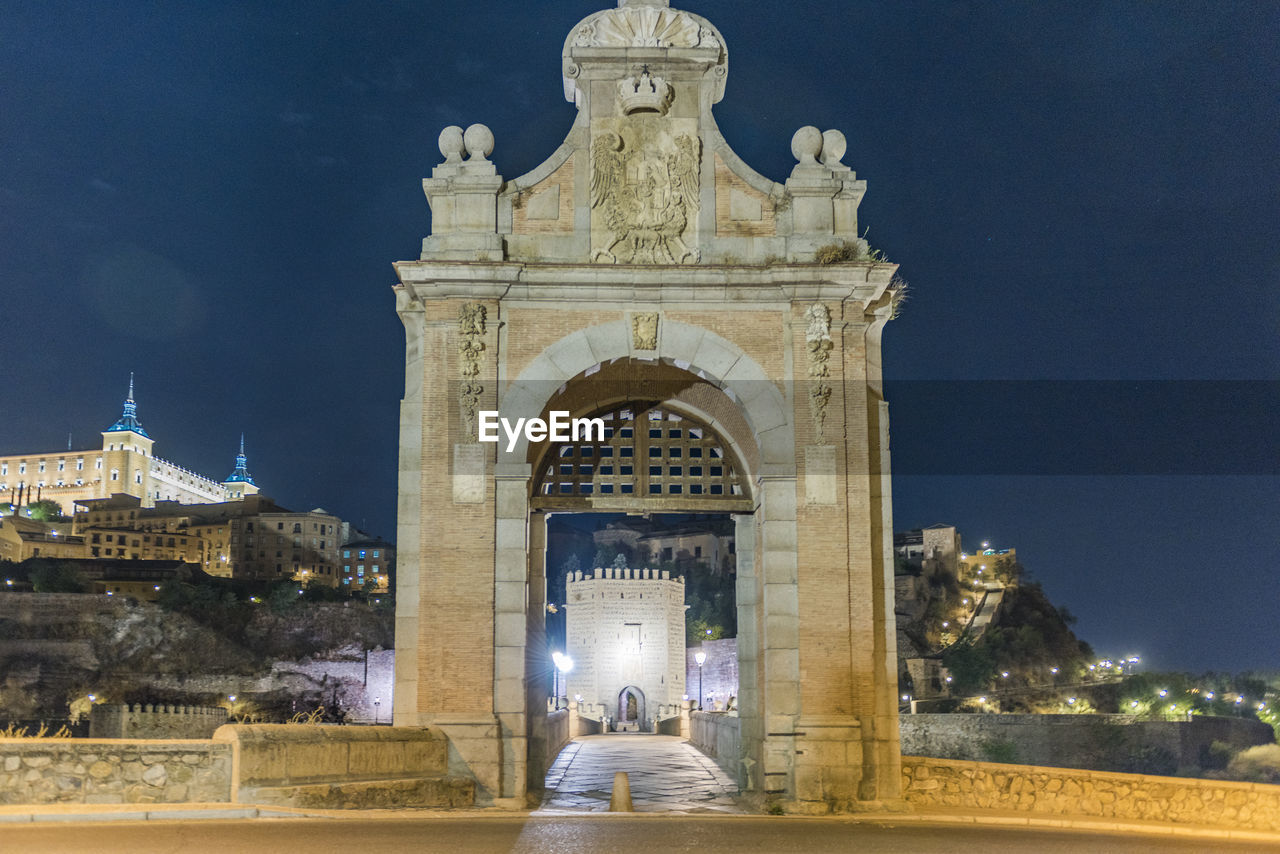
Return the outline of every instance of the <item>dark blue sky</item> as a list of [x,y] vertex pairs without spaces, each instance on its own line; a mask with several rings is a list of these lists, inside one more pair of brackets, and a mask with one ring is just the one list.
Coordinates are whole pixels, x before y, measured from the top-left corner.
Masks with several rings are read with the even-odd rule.
[[[1230,670],[1280,666],[1275,615],[1280,604],[1280,338],[1280,156],[1280,5],[1271,3],[701,2],[685,5],[721,28],[731,54],[727,93],[716,114],[728,140],[750,165],[779,181],[790,171],[789,137],[802,124],[841,128],[850,140],[845,161],[870,183],[861,222],[912,285],[911,299],[884,337],[894,429],[896,527],[953,521],[967,540],[1014,547],[1054,600],[1081,616],[1077,631],[1107,655],[1143,653],[1154,666]],[[176,3],[9,1],[0,40],[0,264],[4,296],[0,451],[13,452],[92,444],[117,415],[130,371],[136,371],[139,413],[161,456],[219,478],[230,471],[240,432],[246,433],[252,473],[281,504],[300,509],[322,506],[386,536],[394,533],[397,408],[403,381],[403,332],[393,310],[391,261],[416,257],[430,220],[420,181],[440,159],[434,140],[443,125],[482,122],[494,129],[498,170],[511,179],[537,165],[565,136],[574,111],[561,97],[559,58],[565,34],[603,3],[238,2]]]

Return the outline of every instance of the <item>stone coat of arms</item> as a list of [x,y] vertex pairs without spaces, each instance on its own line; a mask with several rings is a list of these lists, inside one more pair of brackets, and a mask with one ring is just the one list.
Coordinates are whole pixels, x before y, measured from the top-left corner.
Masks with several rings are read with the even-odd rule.
[[596,243],[593,261],[626,264],[685,264],[699,261],[698,251],[685,243],[684,236],[699,208],[701,141],[695,134],[662,135],[637,131],[624,136],[621,128],[597,133],[592,142],[591,205],[608,235]]

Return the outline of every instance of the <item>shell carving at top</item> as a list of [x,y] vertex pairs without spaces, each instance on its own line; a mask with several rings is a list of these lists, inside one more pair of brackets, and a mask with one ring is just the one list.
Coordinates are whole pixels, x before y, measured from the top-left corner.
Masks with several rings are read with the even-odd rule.
[[684,12],[667,8],[639,7],[610,10],[579,27],[574,40],[575,47],[720,47],[720,43],[712,31]]

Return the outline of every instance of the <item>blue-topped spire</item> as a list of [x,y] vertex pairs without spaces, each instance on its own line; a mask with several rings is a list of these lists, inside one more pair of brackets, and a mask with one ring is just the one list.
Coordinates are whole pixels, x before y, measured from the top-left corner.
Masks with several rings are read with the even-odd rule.
[[226,478],[225,483],[239,482],[243,483],[254,484],[254,480],[247,470],[247,458],[244,447],[244,436],[242,432],[240,443],[240,449],[236,459],[235,469],[231,475]]
[[115,432],[132,431],[146,438],[150,438],[138,420],[136,413],[136,404],[134,400],[134,377],[132,371],[130,374],[129,391],[123,407],[121,418],[105,432]]

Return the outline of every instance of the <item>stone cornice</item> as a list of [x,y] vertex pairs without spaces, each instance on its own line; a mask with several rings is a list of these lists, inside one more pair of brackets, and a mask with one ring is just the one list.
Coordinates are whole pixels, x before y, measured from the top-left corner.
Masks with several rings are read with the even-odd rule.
[[871,305],[882,298],[898,265],[886,263],[816,264],[780,264],[768,266],[709,266],[683,265],[675,267],[586,264],[536,264],[509,262],[405,261],[394,264],[402,286],[418,300],[437,300],[453,298],[498,299],[510,302],[712,304],[724,310],[759,308],[761,304],[785,304],[818,300]]

